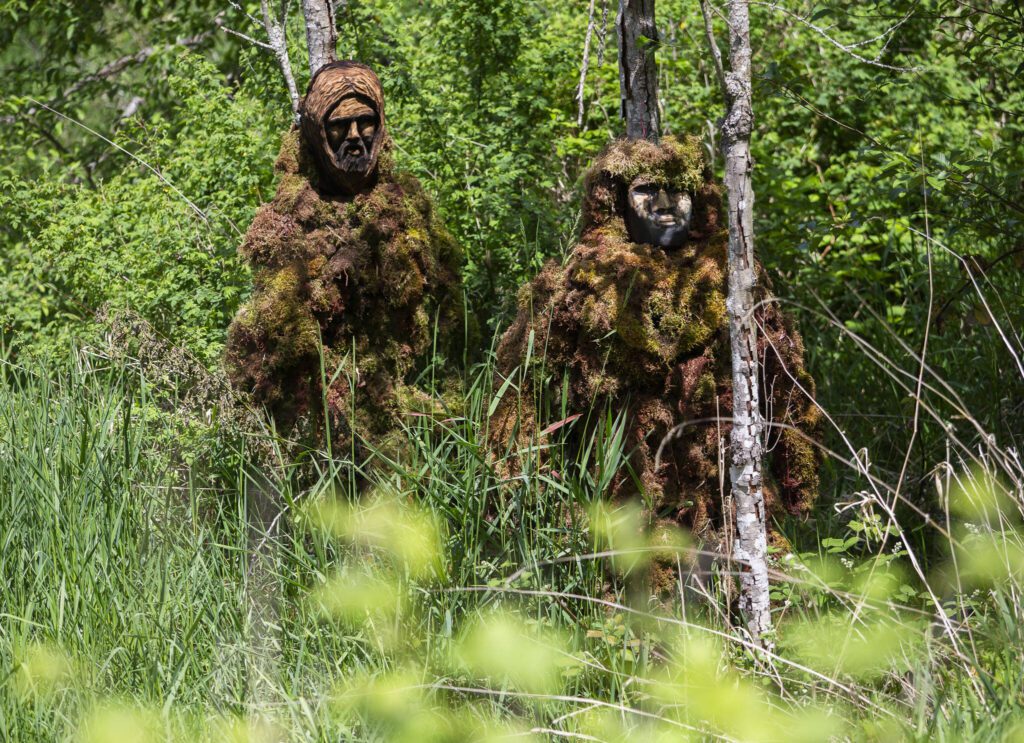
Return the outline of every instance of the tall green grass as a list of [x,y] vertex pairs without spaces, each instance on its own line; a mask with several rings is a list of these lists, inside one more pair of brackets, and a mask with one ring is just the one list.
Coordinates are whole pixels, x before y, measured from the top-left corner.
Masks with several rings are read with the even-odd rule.
[[[775,555],[776,648],[765,654],[747,642],[725,598],[736,566],[723,556],[705,556],[683,536],[653,545],[644,541],[637,511],[603,502],[606,483],[553,447],[547,465],[527,452],[524,476],[503,482],[482,442],[493,400],[493,369],[485,363],[466,372],[461,406],[443,418],[412,417],[399,437],[373,450],[369,464],[319,457],[264,473],[283,520],[271,542],[252,533],[247,497],[246,445],[215,425],[186,427],[133,365],[75,351],[61,371],[3,364],[0,383],[0,726],[4,740],[325,740],[422,741],[535,740],[1017,740],[1024,736],[1024,636],[1020,595],[1024,566],[1020,456],[989,441],[982,449],[950,443],[948,461],[937,463],[924,519],[905,520],[906,495],[862,463],[835,486],[867,481],[868,488],[847,494],[831,518],[819,514],[817,535],[792,532],[793,552]],[[651,559],[679,562],[685,586],[671,603],[641,600],[625,590],[624,572],[643,571]],[[275,610],[268,615],[274,643],[260,643],[251,557],[264,554]],[[622,459],[615,418],[609,418],[588,456]]]

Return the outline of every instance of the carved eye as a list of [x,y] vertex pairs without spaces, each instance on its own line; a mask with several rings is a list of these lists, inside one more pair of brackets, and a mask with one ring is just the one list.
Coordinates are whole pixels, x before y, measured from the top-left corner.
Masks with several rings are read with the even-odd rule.
[[327,133],[328,142],[332,149],[336,149],[342,144],[345,139],[346,133],[342,124],[337,122],[334,122],[328,125],[326,133]]
[[372,116],[362,116],[357,121],[357,125],[361,136],[368,137],[374,135],[376,128],[376,118]]

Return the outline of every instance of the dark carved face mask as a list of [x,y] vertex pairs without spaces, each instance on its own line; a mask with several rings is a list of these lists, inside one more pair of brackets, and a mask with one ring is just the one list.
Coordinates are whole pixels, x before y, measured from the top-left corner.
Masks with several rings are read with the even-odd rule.
[[334,154],[335,161],[342,171],[352,173],[366,172],[371,166],[371,155],[378,122],[378,117],[372,108],[355,97],[344,99],[330,115],[326,127],[327,141]]
[[316,161],[322,185],[327,190],[350,194],[365,192],[376,183],[377,162],[385,137],[383,90],[376,75],[367,66],[354,62],[338,62],[321,68],[314,77],[304,100],[300,114],[300,124],[303,137]]
[[685,242],[689,234],[693,213],[692,197],[688,192],[656,185],[642,179],[633,182],[628,189],[626,221],[630,237],[635,243],[648,244],[666,249],[680,248]]

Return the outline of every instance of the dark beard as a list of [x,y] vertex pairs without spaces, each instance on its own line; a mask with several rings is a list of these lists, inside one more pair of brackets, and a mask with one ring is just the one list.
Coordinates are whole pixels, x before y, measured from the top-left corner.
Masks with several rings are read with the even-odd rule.
[[343,173],[363,175],[367,172],[371,165],[372,159],[371,155],[368,153],[358,156],[348,155],[347,154],[335,155],[336,168]]
[[372,188],[376,180],[376,158],[372,155],[374,140],[363,139],[362,154],[346,153],[347,144],[343,143],[337,150],[322,147],[320,154],[322,165],[321,176],[325,189],[351,195],[367,191]]

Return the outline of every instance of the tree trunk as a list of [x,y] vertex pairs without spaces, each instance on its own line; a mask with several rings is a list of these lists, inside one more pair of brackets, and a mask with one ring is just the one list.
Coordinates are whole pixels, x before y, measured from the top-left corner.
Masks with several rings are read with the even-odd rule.
[[735,509],[734,557],[742,566],[740,603],[753,641],[769,646],[771,626],[767,558],[766,517],[762,483],[762,421],[760,412],[756,326],[753,318],[756,275],[754,263],[752,161],[750,154],[750,140],[753,124],[749,6],[747,0],[729,0],[728,11],[730,69],[724,76],[727,111],[721,126],[728,208],[729,248],[729,294],[727,304],[730,322],[733,383],[733,425],[731,433],[731,493]]
[[646,139],[657,141],[660,135],[660,123],[658,107],[658,82],[655,56],[658,36],[655,20],[655,0],[619,0],[618,30],[619,34],[619,59],[621,102],[621,114],[626,122],[626,134],[629,139]]
[[302,7],[305,20],[307,43],[309,52],[310,74],[312,75],[323,66],[337,60],[337,38],[331,0],[302,0]]

